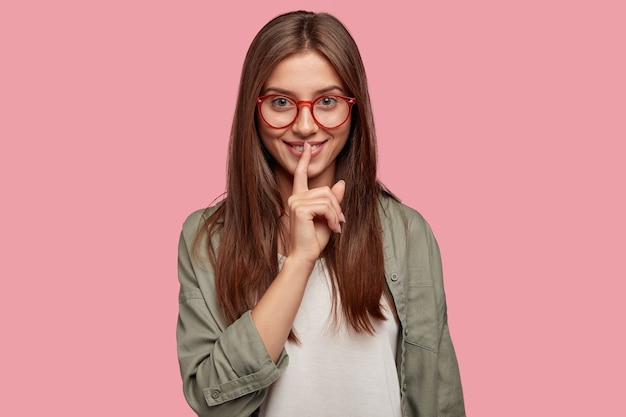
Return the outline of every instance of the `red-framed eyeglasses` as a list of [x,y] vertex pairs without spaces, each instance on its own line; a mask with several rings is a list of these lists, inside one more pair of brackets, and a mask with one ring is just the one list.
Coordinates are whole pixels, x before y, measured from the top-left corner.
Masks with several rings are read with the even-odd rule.
[[355,98],[340,95],[330,94],[322,95],[311,101],[302,100],[298,101],[291,97],[279,94],[272,94],[258,97],[257,102],[258,111],[263,121],[270,127],[277,129],[287,128],[295,122],[299,114],[300,106],[305,105],[310,107],[312,116],[315,122],[320,126],[327,129],[334,129],[339,127],[345,123],[349,118],[351,113],[352,107],[356,102]]

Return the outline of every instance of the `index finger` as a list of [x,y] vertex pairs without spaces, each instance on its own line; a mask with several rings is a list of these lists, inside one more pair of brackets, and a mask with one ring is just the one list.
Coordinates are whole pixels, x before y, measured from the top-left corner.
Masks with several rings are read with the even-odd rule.
[[301,156],[294,171],[293,188],[292,194],[304,192],[309,190],[308,185],[308,167],[310,162],[311,156],[311,145],[307,142],[305,142],[303,151]]

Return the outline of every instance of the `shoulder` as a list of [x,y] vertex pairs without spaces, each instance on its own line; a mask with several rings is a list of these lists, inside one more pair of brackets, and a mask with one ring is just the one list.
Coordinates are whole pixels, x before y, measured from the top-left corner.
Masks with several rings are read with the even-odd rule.
[[[381,198],[381,218],[386,271],[407,277],[407,288],[413,288],[413,292],[422,287],[434,287],[433,298],[439,307],[440,312],[445,305],[445,298],[443,294],[443,279],[441,257],[437,241],[428,223],[420,213],[414,209],[403,204],[397,200],[390,198]],[[409,293],[408,298],[412,297]]]
[[207,219],[217,211],[221,204],[222,203],[206,208],[196,210],[191,213],[187,217],[183,222],[182,231],[186,238],[192,238],[196,236],[200,228],[205,224]]
[[439,262],[439,250],[437,242],[429,224],[421,214],[416,210],[391,197],[381,196],[380,202],[381,206],[380,214],[385,254],[388,259],[396,262],[405,263],[410,268],[423,270],[436,267]]
[[426,232],[430,233],[430,227],[422,214],[413,208],[406,205],[397,199],[387,194],[382,194],[380,198],[380,214],[383,230],[390,229],[397,232],[399,228],[407,232]]

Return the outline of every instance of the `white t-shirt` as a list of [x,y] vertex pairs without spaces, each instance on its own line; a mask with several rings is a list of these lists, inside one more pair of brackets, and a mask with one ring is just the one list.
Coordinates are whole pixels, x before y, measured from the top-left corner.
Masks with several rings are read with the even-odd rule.
[[[261,417],[365,417],[401,417],[400,392],[395,362],[398,327],[387,301],[383,298],[387,320],[374,322],[375,334],[364,333],[358,334],[341,322],[337,324],[333,318],[331,281],[323,260],[316,263],[307,285],[303,300],[294,322],[294,330],[300,341],[300,345],[288,342],[285,347],[289,357],[289,364],[284,373],[270,388],[267,396],[261,407]],[[284,261],[281,257],[280,268]]]

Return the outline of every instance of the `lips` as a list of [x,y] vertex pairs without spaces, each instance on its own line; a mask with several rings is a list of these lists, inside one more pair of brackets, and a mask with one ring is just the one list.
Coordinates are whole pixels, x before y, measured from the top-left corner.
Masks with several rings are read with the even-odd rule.
[[[304,145],[289,145],[291,146],[295,149],[299,151],[299,152],[303,152],[304,150]],[[311,150],[314,151],[320,147],[321,145],[322,144],[311,145]]]
[[[300,156],[304,150],[304,142],[291,143],[285,142],[285,144],[289,147],[292,152],[298,156]],[[311,146],[311,155],[313,156],[317,155],[316,151],[317,151],[327,142],[325,141],[323,142],[319,142],[315,143],[309,142]]]

